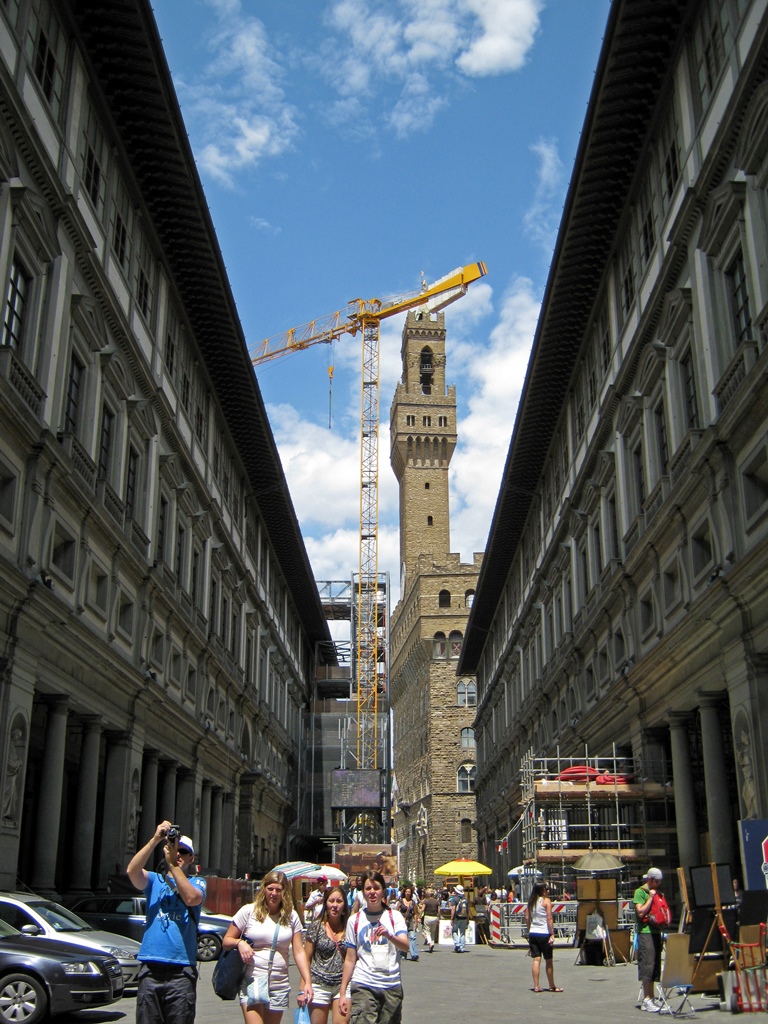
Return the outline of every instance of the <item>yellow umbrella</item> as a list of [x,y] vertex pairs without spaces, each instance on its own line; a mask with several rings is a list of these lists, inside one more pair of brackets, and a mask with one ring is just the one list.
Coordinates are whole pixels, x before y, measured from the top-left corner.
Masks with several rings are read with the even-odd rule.
[[459,858],[443,865],[434,870],[434,875],[441,875],[450,876],[454,875],[467,876],[487,875],[492,874],[493,869],[484,865],[477,861],[463,858]]

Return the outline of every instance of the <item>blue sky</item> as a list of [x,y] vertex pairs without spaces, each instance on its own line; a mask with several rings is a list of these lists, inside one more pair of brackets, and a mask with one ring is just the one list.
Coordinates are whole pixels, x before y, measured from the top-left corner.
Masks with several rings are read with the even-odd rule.
[[[457,384],[459,444],[452,463],[451,547],[468,560],[485,546],[555,238],[609,10],[609,0],[154,0],[154,10],[249,346],[342,307],[352,298],[382,298],[419,289],[421,272],[430,283],[467,262],[486,261],[490,274],[447,310],[447,381]],[[346,580],[357,567],[360,342],[348,336],[333,347],[319,346],[259,367],[258,376],[316,578]],[[389,464],[389,409],[400,370],[401,316],[382,324],[380,470],[380,568],[389,570],[395,599],[399,579],[397,486]],[[328,362],[333,362],[332,429],[329,424]]]

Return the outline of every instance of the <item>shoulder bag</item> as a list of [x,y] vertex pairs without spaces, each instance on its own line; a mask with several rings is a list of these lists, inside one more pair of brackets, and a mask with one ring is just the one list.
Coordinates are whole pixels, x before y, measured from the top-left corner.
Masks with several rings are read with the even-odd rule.
[[[238,994],[248,966],[250,966],[240,958],[237,943],[234,947],[221,953],[214,967],[212,978],[212,983],[215,994],[223,1000],[234,1000]],[[245,929],[242,930],[239,942],[243,937]]]

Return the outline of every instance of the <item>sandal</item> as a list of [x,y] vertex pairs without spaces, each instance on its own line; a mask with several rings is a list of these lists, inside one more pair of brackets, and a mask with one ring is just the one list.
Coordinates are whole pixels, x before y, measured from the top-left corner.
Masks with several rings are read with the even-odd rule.
[[541,988],[535,987],[531,990],[535,993],[541,993],[543,990]]
[[563,992],[563,988],[557,987],[553,987],[555,988],[550,988],[549,991],[557,993],[561,993]]

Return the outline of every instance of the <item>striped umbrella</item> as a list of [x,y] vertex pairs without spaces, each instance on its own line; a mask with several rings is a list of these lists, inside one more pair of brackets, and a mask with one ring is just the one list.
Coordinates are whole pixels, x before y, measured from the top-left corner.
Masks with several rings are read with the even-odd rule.
[[290,879],[304,876],[309,872],[319,870],[320,865],[314,862],[310,862],[301,860],[303,861],[292,861],[276,865],[273,870],[282,872]]

